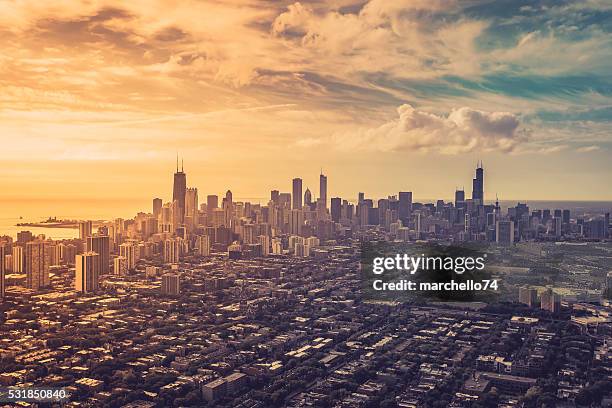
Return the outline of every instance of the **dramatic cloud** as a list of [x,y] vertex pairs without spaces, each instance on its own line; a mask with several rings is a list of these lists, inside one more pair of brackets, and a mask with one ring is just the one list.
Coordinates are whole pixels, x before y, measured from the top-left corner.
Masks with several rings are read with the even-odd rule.
[[335,135],[332,139],[338,148],[371,149],[383,151],[402,151],[439,152],[445,154],[456,154],[477,151],[492,151],[511,152],[519,145],[528,140],[527,132],[520,127],[520,122],[517,116],[511,113],[503,112],[485,112],[464,107],[451,111],[446,117],[418,110],[408,104],[404,104],[397,109],[399,117],[378,127],[366,129],[361,129],[353,133],[343,133]]

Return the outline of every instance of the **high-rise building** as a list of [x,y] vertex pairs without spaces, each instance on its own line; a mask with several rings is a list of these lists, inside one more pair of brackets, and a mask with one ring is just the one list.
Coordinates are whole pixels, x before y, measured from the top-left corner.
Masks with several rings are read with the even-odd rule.
[[562,215],[563,223],[565,224],[569,224],[571,219],[570,210],[568,209],[564,209]]
[[127,260],[126,261],[128,270],[135,270],[136,264],[138,257],[136,252],[138,248],[136,244],[130,241],[131,242],[126,242],[119,245],[119,255]]
[[455,200],[454,204],[456,208],[463,208],[465,204],[465,192],[462,188],[462,190],[456,190],[455,193]]
[[320,198],[319,199],[322,203],[323,208],[327,208],[327,176],[325,176],[322,172],[320,175],[320,195],[319,193]]
[[25,259],[24,254],[24,246],[14,245],[12,249],[12,255],[13,267],[12,269],[13,273],[23,273],[24,269],[24,263]]
[[186,175],[183,171],[182,161],[181,164],[181,169],[179,172],[178,163],[178,156],[177,158],[177,164],[176,173],[174,174],[173,189],[173,201],[178,202],[177,214],[176,215],[179,224],[183,224],[185,215],[185,205],[186,183]]
[[341,216],[342,204],[342,200],[338,197],[333,197],[335,198],[331,198],[331,215],[332,221],[336,222],[340,222]]
[[526,287],[520,287],[519,290],[519,302],[527,305],[530,307],[535,307],[537,302],[537,290],[536,288]]
[[312,204],[312,195],[309,189],[307,188],[304,194],[304,205],[308,207]]
[[302,210],[298,209],[292,209],[290,215],[290,233],[294,235],[301,235],[304,222],[304,215]]
[[164,263],[178,263],[180,260],[180,258],[183,242],[182,238],[168,238],[164,240],[163,253]]
[[49,257],[47,256],[46,245],[45,241],[41,240],[26,242],[25,251],[25,261],[26,283],[27,287],[36,291],[50,285],[49,266]]
[[167,295],[176,295],[180,294],[180,278],[178,274],[173,274],[170,273],[162,275],[161,289],[161,293]]
[[554,292],[551,288],[547,288],[541,295],[541,308],[548,311],[552,313],[556,313],[560,311],[561,307],[561,300],[560,295]]
[[499,244],[512,244],[514,241],[514,222],[507,220],[501,220],[496,222],[496,242]]
[[185,195],[185,224],[194,229],[198,224],[198,193],[197,188],[187,188]]
[[408,225],[412,208],[412,192],[399,192],[398,212],[398,216],[404,225]]
[[0,242],[0,299],[4,299],[5,295],[6,283],[6,273],[5,258],[7,254],[8,250],[8,246]]
[[30,241],[34,239],[32,232],[28,231],[21,231],[17,233],[17,239],[16,243],[19,244],[23,244],[23,245]]
[[265,235],[260,235],[256,238],[261,246],[262,252],[262,256],[267,256],[270,254],[271,246],[271,240],[269,236]]
[[472,200],[479,200],[479,204],[484,204],[484,172],[482,162],[480,162],[476,170],[476,176],[473,180]]
[[153,211],[153,215],[156,219],[160,217],[159,216],[161,212],[162,204],[163,206],[162,199],[160,198],[154,198],[153,201],[153,205],[152,209]]
[[87,293],[95,292],[98,288],[99,284],[99,266],[100,264],[99,259],[100,255],[94,252],[89,251],[82,254],[76,255],[75,264],[75,289],[80,292]]
[[126,257],[122,256],[116,256],[113,261],[114,265],[114,269],[113,271],[114,275],[122,276],[126,276],[128,273],[128,262]]
[[110,273],[110,241],[109,236],[96,234],[91,236],[87,237],[87,244],[86,248],[87,252],[95,252],[100,256],[95,260],[100,263],[97,268],[98,273],[103,275]]
[[79,239],[85,241],[88,237],[92,235],[92,221],[85,220],[87,221],[80,221],[79,224]]
[[218,196],[216,195],[208,195],[207,198],[207,210],[209,214],[213,211],[213,210],[218,208]]
[[273,190],[272,189],[270,198],[273,203],[277,205],[279,205],[279,200],[280,194],[278,190]]
[[196,245],[198,253],[201,256],[209,256],[210,254],[210,249],[211,245],[210,236],[206,235],[202,235],[197,237],[196,241]]
[[293,204],[292,208],[295,209],[302,209],[302,179],[298,178],[294,178],[292,181],[292,192]]

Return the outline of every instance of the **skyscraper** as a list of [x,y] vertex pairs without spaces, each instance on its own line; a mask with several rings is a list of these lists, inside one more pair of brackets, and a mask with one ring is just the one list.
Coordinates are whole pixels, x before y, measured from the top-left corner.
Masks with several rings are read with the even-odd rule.
[[100,263],[99,261],[100,255],[94,252],[89,251],[82,254],[76,255],[75,264],[75,289],[80,292],[85,293],[95,292],[98,288],[99,284],[99,267]]
[[27,287],[36,291],[42,288],[50,285],[49,268],[49,259],[46,253],[46,246],[45,241],[41,240],[27,242],[25,249],[25,259],[26,281]]
[[119,247],[120,256],[126,259],[127,270],[131,270],[135,269],[136,264],[137,260],[137,255],[136,253],[137,247],[134,242],[128,242],[122,243]]
[[5,286],[6,288],[5,279],[6,270],[5,263],[5,256],[7,255],[8,251],[8,246],[2,243],[0,243],[0,299],[3,299],[5,296]]
[[307,188],[304,194],[304,205],[309,206],[312,204],[312,195],[309,189]]
[[185,195],[185,223],[191,227],[196,227],[198,223],[198,193],[197,188],[187,188]]
[[454,204],[456,208],[463,208],[465,203],[465,192],[462,188],[461,190],[456,190],[455,193],[455,202]]
[[293,204],[292,208],[295,209],[302,209],[302,179],[298,178],[294,178],[292,181],[292,192]]
[[207,198],[207,208],[208,214],[211,214],[214,209],[218,208],[218,196],[216,195],[208,195]]
[[13,267],[12,269],[13,273],[23,273],[24,269],[24,246],[14,245],[12,249],[12,255]]
[[341,217],[341,208],[342,202],[341,198],[335,197],[331,199],[331,215],[332,221],[337,222],[339,222]]
[[501,220],[496,222],[496,242],[499,244],[512,244],[514,241],[514,222],[507,220]]
[[180,292],[180,280],[179,275],[173,274],[167,273],[169,274],[162,275],[161,290],[162,294],[171,295],[178,295]]
[[92,235],[92,221],[80,221],[79,224],[79,239],[86,241],[87,237],[88,237]]
[[95,234],[87,238],[87,251],[96,253],[100,256],[95,260],[98,262],[97,271],[100,274],[106,274],[110,273],[110,241],[108,236]]
[[159,216],[161,212],[162,204],[163,206],[162,199],[160,198],[154,198],[153,201],[153,209],[152,207],[154,217],[157,219]]
[[165,263],[177,263],[180,261],[180,257],[182,248],[182,244],[183,240],[177,237],[178,238],[168,238],[164,241],[163,246],[163,258]]
[[399,219],[402,221],[403,225],[408,225],[410,219],[410,215],[412,208],[412,192],[399,192],[398,215]]
[[183,171],[182,161],[181,164],[181,169],[179,172],[178,165],[178,155],[177,158],[177,167],[175,175],[174,173],[173,194],[173,201],[178,201],[178,211],[177,218],[179,223],[182,224],[184,223],[185,211],[185,205],[186,183],[186,175]]
[[480,162],[476,170],[476,176],[473,180],[472,200],[479,200],[479,204],[484,204],[484,171],[482,166],[482,162]]
[[322,172],[320,175],[320,199],[322,203],[323,208],[327,208],[327,176],[325,176]]

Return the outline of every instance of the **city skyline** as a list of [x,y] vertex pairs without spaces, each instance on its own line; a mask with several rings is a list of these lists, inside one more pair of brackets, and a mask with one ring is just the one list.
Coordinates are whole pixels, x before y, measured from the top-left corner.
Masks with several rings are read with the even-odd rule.
[[[78,199],[93,199],[102,188],[109,199],[137,199],[163,186],[171,158],[178,150],[191,165],[194,184],[218,192],[229,186],[246,198],[270,189],[270,175],[288,180],[300,173],[315,176],[322,166],[335,184],[329,186],[342,196],[363,189],[378,197],[399,187],[411,189],[423,197],[440,197],[456,185],[447,175],[480,159],[499,175],[498,189],[511,199],[612,200],[611,190],[604,187],[612,170],[610,162],[610,49],[606,34],[610,13],[598,2],[529,3],[433,2],[361,2],[346,0],[329,2],[229,3],[186,2],[179,6],[157,1],[155,8],[138,2],[128,4],[111,1],[41,5],[37,2],[3,3],[0,21],[3,77],[0,122],[4,136],[0,175],[6,181],[2,200],[65,199],[65,208]],[[304,179],[305,185],[316,186],[317,180]]]

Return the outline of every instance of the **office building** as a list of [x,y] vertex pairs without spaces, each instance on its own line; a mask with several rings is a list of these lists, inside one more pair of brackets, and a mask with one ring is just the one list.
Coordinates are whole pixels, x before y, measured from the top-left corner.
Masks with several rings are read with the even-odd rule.
[[76,255],[75,264],[75,289],[80,292],[85,293],[89,293],[97,291],[99,284],[99,270],[100,260],[99,262],[100,255],[94,252],[89,251],[82,254]]
[[501,220],[496,222],[496,234],[495,232],[496,239],[497,244],[512,244],[514,241],[514,222],[507,220]]
[[529,287],[519,287],[519,302],[527,305],[530,307],[535,307],[537,303],[537,289]]
[[484,172],[482,164],[480,162],[476,170],[476,176],[473,180],[472,200],[474,201],[478,200],[479,205],[484,205]]
[[327,176],[325,176],[322,172],[320,175],[320,182],[319,189],[320,187],[319,195],[319,199],[322,204],[322,208],[327,208]]
[[86,251],[90,252],[94,252],[98,254],[97,262],[100,262],[97,269],[98,273],[102,275],[110,273],[110,243],[109,236],[95,234],[91,236],[87,237],[87,242]]
[[129,241],[124,243],[119,246],[119,256],[126,258],[127,270],[134,270],[136,266],[136,263],[138,259],[137,249],[138,249],[137,245],[133,242]]
[[161,198],[154,198],[153,201],[153,206],[152,208],[153,212],[153,216],[157,219],[159,218],[161,211],[161,210],[163,203]]
[[126,257],[122,256],[118,256],[114,258],[113,265],[114,263],[113,274],[115,275],[122,276],[126,276],[128,273],[128,261]]
[[177,166],[176,171],[174,175],[173,186],[173,202],[177,202],[176,214],[176,218],[179,224],[183,224],[185,215],[185,205],[186,183],[186,175],[183,170],[182,161],[181,164],[181,169],[179,172],[178,165],[178,156],[177,158]]
[[85,220],[87,221],[80,221],[79,224],[79,239],[85,241],[88,237],[92,235],[92,221]]
[[294,178],[292,181],[292,195],[293,201],[292,208],[295,209],[302,209],[302,179],[300,178]]
[[49,257],[47,253],[47,246],[44,240],[34,240],[26,243],[25,250],[25,261],[26,283],[27,287],[35,291],[39,290],[50,285],[49,266]]
[[25,260],[24,253],[24,247],[19,245],[14,245],[12,249],[12,259],[13,263],[12,272],[15,273],[24,273],[24,264]]
[[340,197],[335,197],[331,199],[331,215],[332,221],[336,222],[340,222],[341,216],[342,205],[342,201]]
[[198,255],[203,256],[208,256],[210,255],[210,251],[211,243],[210,236],[206,235],[202,235],[197,237],[196,241],[196,245],[198,253]]
[[162,294],[167,295],[180,295],[180,278],[178,274],[169,273],[162,275],[161,290]]
[[207,210],[209,214],[210,214],[213,210],[218,208],[218,196],[216,195],[207,195]]

